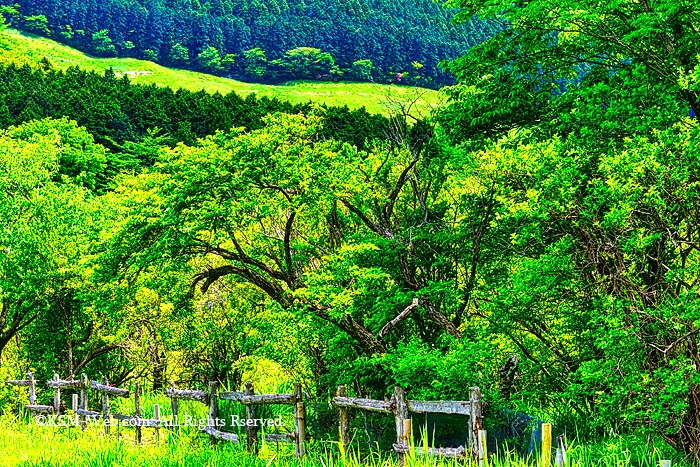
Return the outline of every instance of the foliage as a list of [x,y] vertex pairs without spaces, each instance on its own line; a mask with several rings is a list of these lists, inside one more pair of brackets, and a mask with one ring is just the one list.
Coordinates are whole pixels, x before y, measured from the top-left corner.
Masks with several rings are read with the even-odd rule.
[[34,324],[37,318],[70,308],[75,294],[84,287],[83,262],[89,240],[95,238],[98,209],[89,192],[80,185],[90,187],[97,183],[104,166],[104,152],[93,145],[91,136],[67,120],[37,122],[4,131],[0,137],[0,163],[3,168],[1,204],[2,219],[8,220],[1,237],[0,272],[1,316],[0,353],[18,333]]
[[168,56],[168,60],[171,65],[180,67],[189,64],[189,52],[185,47],[178,43],[175,43],[172,47]]
[[42,14],[43,15],[37,15],[27,16],[22,19],[22,24],[24,28],[31,32],[49,35],[51,32],[48,27],[48,20],[46,16]]
[[314,79],[320,79],[330,77],[331,73],[335,67],[334,59],[329,53],[320,51],[320,49],[308,47],[300,47],[287,51],[282,58],[273,62],[273,64],[280,68],[281,73],[293,79]]
[[268,63],[265,52],[259,48],[253,48],[244,52],[245,66],[245,70],[244,72],[246,76],[260,78],[266,75]]
[[564,132],[579,131],[597,135],[601,119],[606,122],[599,137],[618,140],[651,127],[666,127],[678,120],[678,106],[697,110],[697,97],[689,85],[689,78],[697,66],[698,37],[693,31],[692,20],[700,7],[693,0],[680,9],[678,2],[662,1],[657,3],[625,1],[602,4],[573,0],[552,5],[541,1],[529,2],[526,6],[497,0],[486,4],[470,0],[452,0],[448,5],[462,8],[459,19],[467,22],[473,13],[501,24],[503,28],[498,35],[474,48],[470,53],[452,63],[451,68],[461,83],[452,93],[460,102],[449,115],[456,138],[499,134],[517,127],[537,126],[539,122],[552,122],[552,131]]
[[[223,56],[253,49],[263,50],[271,61],[283,58],[287,52],[300,47],[312,47],[330,52],[340,68],[350,68],[354,61],[370,59],[382,77],[389,77],[393,69],[409,69],[412,62],[417,61],[426,65],[422,73],[438,85],[452,82],[452,77],[439,66],[440,60],[456,58],[465,50],[493,35],[493,27],[488,23],[476,21],[468,27],[454,27],[449,24],[454,11],[445,10],[432,0],[422,0],[401,5],[385,0],[374,2],[363,0],[339,3],[327,0],[290,3],[273,0],[216,0],[212,2],[194,2],[151,0],[109,0],[85,3],[74,0],[51,2],[35,0],[3,0],[2,5],[10,6],[16,3],[25,18],[43,15],[48,21],[43,27],[23,26],[28,30],[50,36],[91,53],[97,52],[89,38],[101,31],[107,30],[120,56],[134,56],[159,63],[176,64],[170,61],[171,50],[177,43],[188,50],[188,57],[194,58],[203,51],[214,48]],[[274,74],[269,74],[261,68],[240,69],[225,72],[256,79],[275,79]],[[218,67],[204,67],[199,63],[180,63],[176,66],[190,66],[210,72],[219,72]],[[82,35],[63,35],[63,30],[83,31]],[[135,45],[135,49],[126,49],[123,45],[128,41]],[[305,71],[304,76],[317,76],[317,72]]]
[[[100,142],[114,149],[126,141],[140,142],[154,128],[160,129],[164,136],[192,144],[199,137],[236,126],[254,129],[263,126],[262,117],[269,112],[280,111],[292,112],[309,111],[310,105],[293,105],[264,97],[258,99],[252,94],[244,99],[233,93],[224,95],[180,90],[176,92],[168,88],[132,85],[124,78],[118,79],[111,70],[103,76],[70,68],[64,72],[59,70],[34,70],[26,66],[19,69],[13,65],[6,67],[0,66],[0,92],[5,96],[4,103],[7,107],[6,124],[18,124],[36,118],[68,116],[85,126]],[[336,117],[332,128],[328,128],[329,134],[343,134],[352,143],[363,145],[371,139],[380,135],[387,122],[384,117],[368,115],[364,110],[353,111],[337,107],[328,112]],[[134,161],[127,158],[120,161],[114,158],[112,172],[134,166]],[[91,101],[89,107],[82,104]]]
[[697,70],[697,36],[690,25],[699,5],[693,1],[681,8],[674,2],[617,2],[601,4],[573,1],[556,4],[536,1],[523,4],[456,0],[449,5],[462,7],[461,20],[465,21],[474,13],[501,23],[504,30],[450,65],[461,83],[448,91],[454,101],[440,117],[450,141],[475,149],[479,176],[502,176],[496,198],[500,206],[493,232],[503,231],[500,249],[507,271],[482,274],[483,296],[478,299],[479,311],[491,328],[512,342],[539,369],[530,375],[546,394],[568,400],[573,410],[598,430],[654,430],[676,448],[696,458],[700,441],[696,428],[700,419],[696,370],[696,240],[692,229],[698,173],[695,154],[696,122],[684,117],[697,112],[697,97],[692,83]]
[[214,47],[209,46],[197,55],[197,62],[200,69],[207,72],[216,72],[221,70],[222,66],[221,57],[218,50]]
[[353,62],[350,72],[354,79],[361,81],[372,81],[373,78],[374,66],[371,60],[368,59],[364,60],[360,60]]
[[2,5],[4,6],[0,6],[0,24],[12,26],[19,21],[21,15],[19,13],[18,9],[14,6]]
[[146,60],[157,63],[159,60],[159,54],[157,50],[152,48],[149,48],[143,51],[143,58]]
[[96,55],[103,57],[113,57],[117,55],[117,51],[114,45],[112,40],[109,36],[109,30],[104,29],[97,32],[93,33],[92,38],[92,49]]

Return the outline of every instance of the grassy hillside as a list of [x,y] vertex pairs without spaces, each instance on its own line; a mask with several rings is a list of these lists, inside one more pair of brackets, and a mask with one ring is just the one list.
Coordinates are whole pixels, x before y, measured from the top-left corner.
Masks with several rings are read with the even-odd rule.
[[370,83],[328,82],[306,82],[300,81],[279,85],[271,85],[248,83],[190,71],[167,68],[148,61],[126,58],[118,58],[106,59],[93,57],[49,39],[20,32],[16,30],[8,29],[2,33],[0,48],[0,60],[5,61],[9,60],[24,61],[36,63],[46,56],[55,66],[64,69],[74,65],[86,70],[102,72],[111,66],[117,74],[127,74],[134,83],[168,86],[174,89],[183,88],[194,91],[204,90],[213,93],[218,92],[224,94],[232,91],[244,96],[250,93],[256,93],[261,96],[275,97],[295,103],[304,103],[310,101],[336,106],[346,105],[351,108],[365,107],[369,112],[386,113],[390,101],[407,101],[419,97],[419,107],[425,111],[438,104],[440,93],[428,89]]

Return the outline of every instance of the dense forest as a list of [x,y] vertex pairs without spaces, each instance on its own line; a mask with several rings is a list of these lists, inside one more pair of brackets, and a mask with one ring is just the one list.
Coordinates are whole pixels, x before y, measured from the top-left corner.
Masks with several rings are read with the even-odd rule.
[[288,2],[284,0],[215,0],[206,2],[171,0],[120,0],[62,1],[5,0],[4,15],[12,25],[34,33],[46,35],[95,55],[143,58],[170,66],[193,69],[251,80],[276,81],[294,79],[344,79],[438,86],[452,82],[452,76],[438,65],[442,60],[455,58],[492,35],[494,28],[490,23],[474,20],[469,27],[452,27],[450,20],[454,13],[431,0],[400,2],[381,0],[356,0],[339,2],[326,0]]
[[[546,2],[451,0],[464,30],[475,15],[497,26],[493,36],[448,63],[457,83],[444,89],[450,100],[433,114],[419,115],[410,101],[394,107],[391,117],[378,117],[359,111],[137,86],[107,70],[104,74],[54,70],[49,62],[0,68],[0,252],[0,375],[14,378],[31,367],[40,379],[88,371],[120,384],[139,378],[157,393],[168,380],[200,388],[213,380],[238,389],[247,370],[268,363],[303,385],[321,413],[339,383],[356,395],[384,399],[398,383],[416,399],[468,399],[470,385],[482,388],[492,418],[502,409],[543,412],[560,426],[590,442],[613,434],[641,440],[660,439],[689,459],[700,460],[700,159],[699,151],[700,36],[697,32],[699,1]],[[320,437],[337,437],[331,416],[318,418]],[[10,411],[18,395],[2,388],[0,403]],[[172,9],[156,22],[169,32]],[[157,53],[165,54],[173,42],[163,41]],[[209,37],[203,32],[192,32],[191,41]],[[45,9],[61,9],[62,2],[46,3]]]
[[[196,143],[198,138],[235,127],[255,129],[263,126],[263,117],[270,113],[280,112],[293,113],[311,111],[311,104],[295,105],[250,94],[244,99],[233,93],[225,95],[186,91],[154,86],[131,86],[128,77],[117,78],[110,69],[103,75],[70,68],[66,71],[55,70],[49,61],[43,61],[37,69],[30,66],[0,65],[0,93],[4,96],[0,106],[0,124],[4,127],[47,117],[68,117],[88,129],[99,143],[123,153],[123,143],[151,141]],[[363,110],[334,107],[327,110],[323,134],[355,145],[361,149],[371,140],[385,135],[389,125],[385,117],[370,114]]]

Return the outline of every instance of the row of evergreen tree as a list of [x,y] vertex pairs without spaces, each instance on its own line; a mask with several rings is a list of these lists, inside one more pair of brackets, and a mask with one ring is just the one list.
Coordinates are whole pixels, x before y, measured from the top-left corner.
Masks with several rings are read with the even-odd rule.
[[[127,56],[151,60],[165,65],[196,69],[254,80],[270,81],[300,77],[315,79],[347,78],[406,82],[406,77],[420,77],[423,85],[439,86],[452,82],[452,77],[439,66],[441,60],[460,57],[472,46],[490,37],[495,26],[474,20],[469,25],[453,26],[449,21],[454,12],[431,0],[400,2],[388,0],[211,0],[204,2],[197,0],[0,0],[6,19],[14,26],[54,38],[98,56]],[[317,48],[327,72],[291,75],[275,61],[297,48]],[[333,63],[326,67],[329,56]]]
[[[128,77],[118,78],[110,69],[103,75],[74,68],[63,71],[53,69],[46,60],[42,69],[28,66],[0,66],[0,128],[49,117],[68,117],[88,129],[98,142],[123,155],[122,165],[151,165],[159,147],[182,142],[195,145],[198,138],[236,127],[243,127],[250,130],[264,127],[263,117],[271,113],[307,113],[312,110],[310,104],[294,104],[251,94],[243,98],[233,92],[225,95],[183,90],[174,91],[170,88],[130,84]],[[324,136],[344,141],[362,148],[372,139],[384,136],[389,121],[383,116],[370,114],[363,109],[351,110],[346,107],[332,107],[324,109],[325,117]],[[115,172],[124,168],[114,166]]]

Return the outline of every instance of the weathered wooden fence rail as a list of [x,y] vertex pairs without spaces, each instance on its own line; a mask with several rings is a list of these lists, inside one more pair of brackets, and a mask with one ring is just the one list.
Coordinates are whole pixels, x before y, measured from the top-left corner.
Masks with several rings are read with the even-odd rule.
[[391,400],[387,401],[348,397],[347,388],[341,385],[337,391],[337,396],[332,400],[332,404],[339,408],[339,438],[344,445],[349,443],[349,409],[369,411],[382,413],[393,414],[395,418],[397,442],[393,446],[394,451],[398,454],[399,463],[403,464],[404,456],[410,450],[409,441],[411,434],[411,422],[410,413],[432,413],[457,414],[469,417],[469,438],[466,446],[461,446],[457,448],[431,448],[425,451],[421,447],[414,448],[417,454],[456,458],[472,455],[482,460],[484,455],[479,448],[478,435],[482,427],[482,397],[479,389],[475,387],[471,389],[470,401],[426,401],[410,400],[406,398],[405,391],[400,387],[396,387]]
[[[117,426],[135,427],[135,436],[138,443],[142,441],[142,428],[154,428],[156,440],[160,438],[160,429],[164,427],[179,428],[179,402],[184,400],[197,402],[208,406],[207,424],[202,431],[209,435],[213,443],[220,440],[236,443],[240,441],[237,434],[220,430],[218,425],[219,401],[234,401],[245,405],[247,421],[256,420],[258,406],[279,404],[292,406],[294,411],[294,430],[290,433],[265,433],[265,441],[279,443],[294,443],[296,457],[303,457],[306,451],[306,414],[301,385],[295,382],[293,394],[256,394],[252,382],[246,382],[244,392],[218,392],[218,383],[211,381],[207,391],[176,388],[173,383],[164,393],[171,401],[172,416],[169,421],[162,419],[159,405],[154,405],[154,416],[150,419],[142,418],[139,382],[134,383],[134,415],[110,413],[109,397],[128,398],[132,393],[127,389],[111,386],[105,376],[99,381],[89,381],[84,373],[80,379],[61,380],[57,374],[45,384],[55,391],[51,405],[37,405],[36,380],[30,371],[25,380],[8,380],[9,384],[28,388],[29,403],[25,407],[30,413],[61,415],[61,390],[73,390],[71,408],[76,417],[75,422],[85,428],[87,419],[102,419],[105,433],[110,434],[111,418],[121,422]],[[340,386],[331,402],[339,411],[339,437],[342,444],[346,446],[351,443],[350,428],[350,410],[358,410],[390,414],[394,416],[396,429],[396,442],[392,445],[402,466],[406,454],[413,450],[416,454],[452,458],[475,458],[484,467],[487,461],[486,433],[483,429],[483,405],[481,391],[476,387],[471,388],[469,401],[424,401],[407,399],[405,392],[401,387],[396,387],[390,400],[376,400],[349,396],[346,387]],[[461,415],[465,417],[469,433],[464,445],[454,448],[424,448],[410,446],[411,432],[411,413],[427,414],[432,413]],[[257,453],[259,446],[259,427],[257,423],[245,423],[246,446],[250,452]],[[551,425],[543,424],[542,465],[551,465],[552,444]],[[555,465],[562,467],[566,464],[566,442],[563,435],[556,438]],[[88,409],[88,389],[100,393],[101,411],[94,411]]]
[[[61,414],[61,389],[79,390],[79,394],[73,394],[71,410],[78,416],[82,427],[86,429],[86,418],[96,418],[101,417],[107,421],[104,425],[105,432],[109,434],[109,396],[129,397],[129,390],[110,386],[105,376],[101,383],[96,381],[89,381],[84,373],[80,379],[61,380],[58,374],[54,374],[53,378],[46,383],[48,387],[54,389],[53,405],[36,405],[36,382],[33,372],[28,372],[26,380],[10,380],[6,383],[18,386],[27,386],[29,390],[29,404],[25,405],[26,409],[35,414],[47,413],[57,416]],[[102,411],[89,410],[87,404],[87,392],[89,388],[101,393]]]

